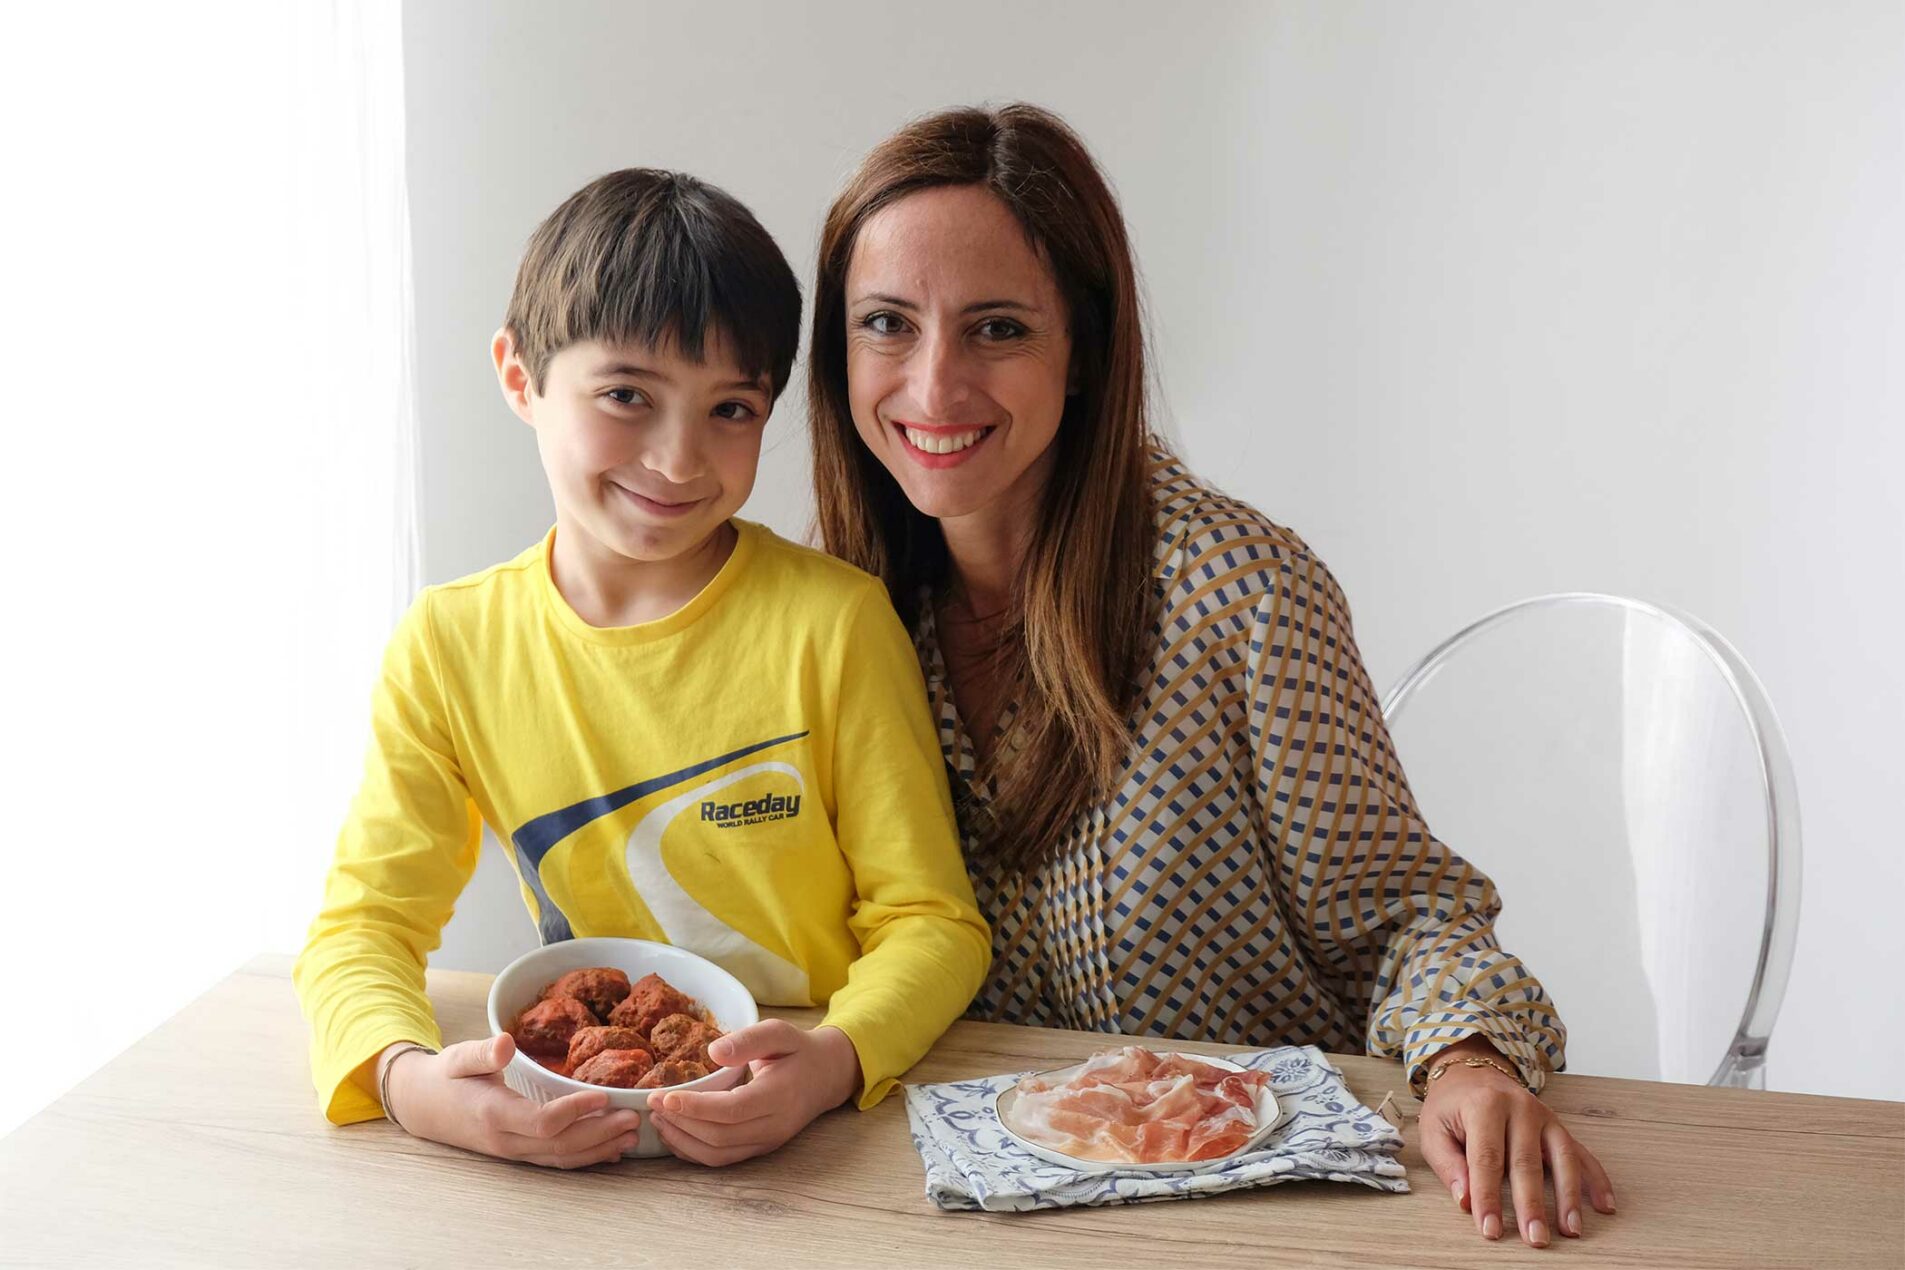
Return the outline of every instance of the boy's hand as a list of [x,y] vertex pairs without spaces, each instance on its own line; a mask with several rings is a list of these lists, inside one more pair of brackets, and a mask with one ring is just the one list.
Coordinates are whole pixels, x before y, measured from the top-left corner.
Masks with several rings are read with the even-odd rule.
[[712,1166],[725,1165],[773,1151],[796,1134],[818,1115],[843,1103],[859,1086],[860,1064],[851,1040],[838,1028],[822,1027],[807,1032],[783,1020],[765,1020],[720,1038],[708,1046],[711,1059],[725,1067],[750,1066],[751,1082],[729,1091],[658,1091],[647,1103],[664,1144],[679,1158]]
[[452,1045],[439,1055],[392,1046],[379,1059],[392,1064],[387,1072],[388,1115],[411,1135],[498,1157],[569,1170],[616,1159],[635,1145],[640,1113],[628,1109],[603,1113],[609,1104],[606,1092],[582,1091],[539,1105],[506,1087],[500,1074],[515,1053],[514,1039],[506,1035]]

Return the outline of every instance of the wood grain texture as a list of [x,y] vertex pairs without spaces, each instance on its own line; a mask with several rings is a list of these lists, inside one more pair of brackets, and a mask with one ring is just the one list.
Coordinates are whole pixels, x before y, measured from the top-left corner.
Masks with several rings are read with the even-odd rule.
[[[1545,1096],[1614,1176],[1622,1211],[1610,1219],[1588,1213],[1587,1236],[1537,1252],[1510,1240],[1482,1242],[1421,1161],[1412,1124],[1404,1158],[1415,1193],[1401,1197],[1324,1183],[1299,1183],[1199,1200],[1009,1216],[941,1213],[928,1204],[899,1096],[868,1112],[831,1112],[776,1155],[717,1172],[671,1160],[634,1161],[574,1174],[506,1163],[415,1140],[381,1122],[336,1129],[320,1118],[305,1063],[305,1036],[283,958],[262,957],[235,974],[0,1143],[0,1265],[672,1266],[1047,1265],[1169,1264],[1507,1266],[1566,1263],[1642,1267],[1905,1265],[1905,1105],[1560,1076]],[[960,1022],[910,1076],[933,1081],[1060,1065],[1104,1045],[1103,1036]],[[482,1036],[488,976],[432,972],[429,985],[448,1040]],[[1412,1110],[1397,1063],[1351,1056],[1338,1060],[1356,1094],[1373,1107],[1391,1090]]]

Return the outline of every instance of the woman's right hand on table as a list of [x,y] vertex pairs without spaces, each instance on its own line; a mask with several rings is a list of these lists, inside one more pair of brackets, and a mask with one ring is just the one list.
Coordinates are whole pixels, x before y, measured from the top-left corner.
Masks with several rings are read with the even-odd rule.
[[380,1052],[377,1071],[387,1098],[386,1115],[411,1135],[486,1154],[555,1168],[572,1169],[615,1160],[635,1145],[640,1113],[624,1109],[609,1111],[607,1092],[582,1091],[539,1105],[508,1088],[500,1075],[516,1052],[513,1037],[503,1035],[452,1045],[437,1055],[399,1043]]

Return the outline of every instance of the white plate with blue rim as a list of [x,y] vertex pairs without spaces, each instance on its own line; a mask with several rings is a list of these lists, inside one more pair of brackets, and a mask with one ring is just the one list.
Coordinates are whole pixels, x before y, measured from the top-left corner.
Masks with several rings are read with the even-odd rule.
[[[1085,1173],[1193,1174],[1218,1170],[1260,1147],[1276,1127],[1280,1111],[1274,1094],[1266,1083],[1255,1090],[1255,1131],[1235,1150],[1221,1157],[1192,1161],[1165,1161],[1148,1163],[1086,1159],[1069,1155],[1028,1139],[1014,1129],[1011,1117],[1018,1098],[1019,1086],[1028,1076],[999,1092],[993,1099],[994,1113],[1003,1131],[1022,1149],[1040,1159]],[[1159,1058],[1180,1057],[1234,1073],[1252,1070],[1224,1058],[1208,1055],[1157,1051]],[[1056,1085],[1074,1078],[1086,1064],[1082,1062],[1068,1067],[1032,1074]]]

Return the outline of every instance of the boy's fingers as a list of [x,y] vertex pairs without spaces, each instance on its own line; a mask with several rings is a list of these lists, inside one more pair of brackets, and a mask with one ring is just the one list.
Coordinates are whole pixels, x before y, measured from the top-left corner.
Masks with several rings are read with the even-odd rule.
[[803,1039],[801,1031],[786,1020],[768,1019],[730,1033],[709,1043],[709,1057],[718,1064],[728,1067],[739,1066],[752,1061],[782,1056],[798,1049]]
[[689,1119],[663,1115],[656,1117],[657,1126],[667,1125],[711,1148],[728,1149],[749,1145],[757,1145],[772,1134],[771,1124],[761,1120],[748,1121],[735,1124]]
[[758,1081],[729,1091],[684,1091],[651,1096],[649,1106],[675,1118],[732,1124],[759,1118],[770,1113],[778,1100],[769,1081]]
[[458,1043],[445,1048],[441,1055],[446,1076],[458,1078],[493,1075],[507,1066],[515,1051],[513,1039],[506,1035]]
[[517,1137],[542,1140],[552,1138],[580,1119],[596,1115],[607,1107],[607,1093],[595,1091],[579,1091],[545,1104],[538,1104],[504,1087],[497,1087],[492,1098],[481,1104],[482,1123],[494,1133],[504,1138]]
[[555,1134],[547,1136],[514,1134],[506,1134],[505,1143],[511,1153],[521,1158],[536,1156],[553,1157],[571,1157],[600,1152],[606,1145],[639,1130],[640,1113],[632,1110],[618,1110],[602,1115],[587,1115],[577,1119]]
[[626,1151],[633,1149],[638,1135],[631,1134],[585,1151],[537,1155],[526,1155],[521,1158],[526,1162],[561,1169],[574,1169],[618,1161]]
[[521,1127],[509,1126],[513,1131],[540,1138],[553,1139],[584,1118],[601,1118],[597,1114],[608,1108],[608,1096],[605,1092],[579,1091],[538,1106],[524,1098],[520,1105],[528,1114]]
[[760,1148],[753,1146],[717,1147],[698,1139],[664,1117],[655,1117],[655,1123],[660,1136],[671,1152],[681,1159],[711,1167],[718,1167],[752,1157],[760,1152]]

